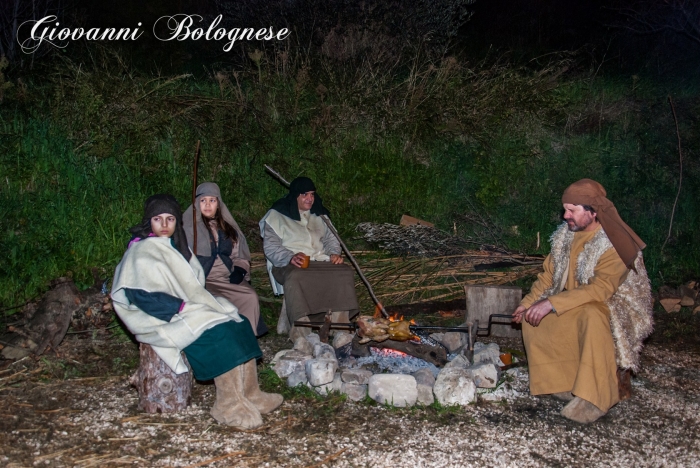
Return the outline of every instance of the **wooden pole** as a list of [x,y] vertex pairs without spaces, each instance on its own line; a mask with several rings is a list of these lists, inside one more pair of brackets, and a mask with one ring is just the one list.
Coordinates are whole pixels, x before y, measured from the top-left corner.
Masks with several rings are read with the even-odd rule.
[[681,189],[682,181],[683,161],[681,145],[681,139],[679,131],[678,122],[676,113],[674,105],[672,99],[670,95],[668,95],[668,100],[671,107],[672,112],[675,125],[678,142],[679,162],[679,184],[677,192],[672,209],[669,227],[668,234],[661,248],[661,252],[663,252],[665,246],[671,236],[674,216],[677,203]]
[[[327,215],[322,215],[321,218],[325,223],[331,232],[338,240],[343,250],[365,285],[366,286],[371,297],[382,314],[385,318],[389,318],[389,315],[375,294],[371,285],[363,273],[360,267],[351,253],[330,221]],[[276,178],[289,189],[290,184],[286,179],[268,165],[264,165],[267,171]]]
[[195,153],[193,175],[192,193],[193,223],[192,221],[193,229],[193,252],[196,257],[197,254],[197,221],[196,216],[197,210],[195,205],[196,199],[197,175],[198,161],[200,150],[200,146],[201,140],[198,140],[197,143]]

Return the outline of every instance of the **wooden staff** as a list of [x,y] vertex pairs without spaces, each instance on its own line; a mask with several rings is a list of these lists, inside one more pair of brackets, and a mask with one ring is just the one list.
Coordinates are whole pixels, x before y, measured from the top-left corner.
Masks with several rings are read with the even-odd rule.
[[195,204],[196,200],[197,175],[198,161],[200,150],[200,146],[201,140],[198,140],[196,146],[194,162],[192,192],[193,224],[193,252],[196,257],[197,253],[197,223],[196,214],[197,212]]
[[[326,215],[322,215],[321,218],[325,223],[331,232],[338,240],[343,250],[360,277],[367,288],[370,295],[377,307],[385,318],[389,318],[389,314],[384,308],[384,307],[378,299],[373,290],[371,285],[363,273],[360,267],[353,256]],[[268,165],[264,165],[267,171],[281,182],[289,189],[290,184],[286,179]]]

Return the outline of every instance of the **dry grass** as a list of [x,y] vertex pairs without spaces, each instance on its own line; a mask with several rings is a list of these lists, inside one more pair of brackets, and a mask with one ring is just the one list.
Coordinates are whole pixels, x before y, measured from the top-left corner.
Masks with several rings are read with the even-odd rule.
[[[465,285],[500,285],[511,284],[521,279],[533,276],[541,271],[542,258],[485,251],[466,251],[462,254],[429,258],[415,257],[380,257],[376,251],[354,251],[352,253],[372,286],[375,293],[385,306],[400,304],[453,299],[463,297]],[[252,260],[252,273],[256,279],[255,285],[261,295],[271,298],[272,292],[267,279],[264,257],[262,253],[254,253]],[[359,277],[356,275],[356,289],[360,303],[361,310],[368,311],[373,309],[374,305]],[[493,264],[500,262],[514,262],[522,265],[499,269],[500,271],[475,271],[476,266]]]

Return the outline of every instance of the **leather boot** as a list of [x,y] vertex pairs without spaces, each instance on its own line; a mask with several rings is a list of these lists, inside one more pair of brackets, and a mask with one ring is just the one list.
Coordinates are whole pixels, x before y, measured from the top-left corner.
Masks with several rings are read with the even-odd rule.
[[262,392],[259,387],[256,362],[255,358],[242,365],[243,371],[244,389],[243,393],[245,398],[250,401],[261,414],[267,414],[275,410],[283,403],[283,399],[282,395],[271,393]]
[[286,309],[286,303],[284,299],[283,300],[282,305],[278,321],[277,328],[277,333],[281,335],[289,333],[291,328],[291,324],[288,317]]
[[[309,327],[298,326],[292,325],[289,334],[289,340],[293,343],[300,337],[305,337],[312,333],[313,330]],[[308,317],[303,317],[298,320],[300,322],[306,322],[310,321]]]
[[[349,311],[336,311],[332,313],[332,322],[335,323],[349,324],[350,322],[349,315]],[[329,335],[330,336],[335,336],[336,333],[340,331],[340,330],[331,329]]]
[[617,370],[618,384],[618,388],[619,400],[622,401],[629,399],[632,395],[631,370],[618,368]]
[[606,413],[601,410],[591,403],[579,397],[576,397],[565,406],[561,412],[561,415],[573,421],[581,423],[590,423],[595,421],[606,414]]
[[224,424],[245,430],[254,429],[261,426],[263,423],[259,410],[244,396],[244,386],[243,381],[244,365],[240,365],[226,373],[219,376],[214,379],[216,390],[216,400],[211,410],[211,415],[220,423]]

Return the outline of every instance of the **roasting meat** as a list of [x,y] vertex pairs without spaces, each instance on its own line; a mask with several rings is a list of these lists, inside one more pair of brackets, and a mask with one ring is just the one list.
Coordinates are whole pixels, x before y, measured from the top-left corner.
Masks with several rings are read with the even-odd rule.
[[368,343],[369,341],[382,342],[388,339],[399,341],[406,341],[414,338],[414,334],[409,330],[410,322],[404,320],[392,321],[382,318],[376,318],[368,316],[360,316],[357,320],[358,330],[358,334],[361,339],[360,344]]
[[360,316],[357,320],[358,334],[361,339],[360,344],[366,343],[370,341],[374,341],[381,342],[389,339],[389,326],[391,322],[389,320],[382,318],[376,318],[369,316]]

